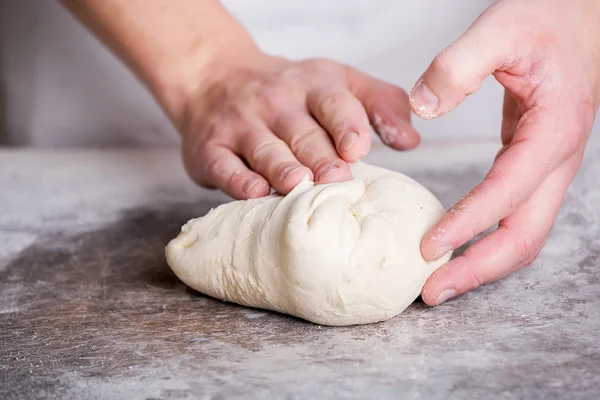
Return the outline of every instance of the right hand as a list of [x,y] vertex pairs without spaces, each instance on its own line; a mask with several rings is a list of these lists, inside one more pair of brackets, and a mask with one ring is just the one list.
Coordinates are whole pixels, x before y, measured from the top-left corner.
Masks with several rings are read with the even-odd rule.
[[189,174],[200,186],[217,188],[236,199],[256,198],[268,195],[271,187],[281,194],[288,194],[306,175],[317,184],[351,180],[351,173],[347,163],[359,161],[368,153],[371,144],[370,123],[386,144],[395,149],[408,149],[418,145],[419,137],[410,124],[410,109],[407,95],[402,89],[371,77],[351,68],[329,60],[318,59],[295,62],[266,55],[255,49],[212,64],[195,91],[188,99],[182,119],[177,125],[182,132],[184,163]]
[[479,286],[500,279],[532,262],[540,252],[549,234],[569,186],[579,169],[600,103],[600,25],[600,2],[596,0],[502,0],[489,7],[460,38],[436,57],[413,91],[413,110],[421,117],[434,118],[450,111],[476,90],[487,76],[492,75],[506,89],[501,134],[503,146],[484,180],[467,194],[424,236],[421,247],[425,260],[434,261],[498,223],[498,228],[432,274],[422,289],[422,298],[428,305],[436,305]]

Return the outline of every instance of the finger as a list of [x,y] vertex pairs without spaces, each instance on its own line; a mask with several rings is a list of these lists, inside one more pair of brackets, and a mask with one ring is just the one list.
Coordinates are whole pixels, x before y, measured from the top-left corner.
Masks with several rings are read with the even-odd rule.
[[310,112],[323,128],[333,139],[340,157],[348,162],[356,162],[363,158],[368,153],[371,143],[370,127],[368,117],[364,108],[355,96],[347,90],[339,87],[316,87],[307,92],[307,106]]
[[523,115],[523,113],[516,99],[512,96],[508,90],[505,90],[502,117],[501,135],[502,145],[508,145],[512,141],[519,121]]
[[565,163],[551,174],[529,199],[512,215],[501,221],[498,229],[472,246],[461,256],[454,259],[434,272],[427,281],[422,290],[423,300],[430,305],[438,305],[450,298],[503,277],[516,270],[530,264],[537,256],[547,237],[561,205],[562,199],[580,164],[581,156],[574,156],[574,158]]
[[207,145],[199,152],[197,162],[185,163],[190,166],[195,165],[199,168],[188,168],[189,175],[200,185],[206,187],[215,187],[221,190],[228,195],[236,199],[246,199],[262,197],[269,194],[270,187],[267,181],[260,175],[248,169],[241,159],[229,149],[218,145]]
[[482,183],[478,185],[457,203],[424,237],[421,246],[423,257],[429,260],[434,260],[465,243],[511,213],[523,202],[529,198],[534,191],[553,170],[575,151],[574,143],[580,142],[577,138],[566,137],[561,145],[556,145],[554,137],[544,139],[544,133],[556,131],[570,133],[568,128],[561,126],[561,116],[539,111],[533,111],[521,119],[517,132],[510,146],[496,161]]
[[309,114],[302,113],[292,113],[280,114],[273,125],[273,129],[282,140],[287,143],[298,160],[313,171],[315,182],[319,184],[346,181],[352,178],[351,172],[347,163],[339,156],[329,135]]
[[410,124],[411,112],[409,105],[408,96],[404,90],[392,84],[373,78],[349,67],[347,74],[351,90],[366,109],[371,124],[381,139],[387,146],[399,150],[405,150],[413,148],[420,142],[420,137]]
[[450,111],[462,102],[469,95],[475,92],[480,86],[484,78],[501,68],[510,61],[510,55],[515,52],[516,36],[511,28],[506,26],[500,35],[497,28],[499,24],[495,21],[490,21],[494,14],[488,11],[480,16],[470,28],[455,42],[435,57],[433,61],[411,91],[410,104],[414,112],[419,116],[426,119],[433,119]]
[[267,127],[259,123],[250,124],[243,134],[238,135],[237,150],[244,158],[253,170],[265,177],[273,188],[278,192],[285,195],[298,185],[305,176],[312,180],[313,176],[312,172],[298,161],[286,143],[273,134]]
[[523,113],[518,103],[508,90],[505,89],[504,98],[501,132],[501,139],[503,146],[497,154],[494,160],[494,163],[510,146],[510,144],[513,139],[519,121],[523,115]]

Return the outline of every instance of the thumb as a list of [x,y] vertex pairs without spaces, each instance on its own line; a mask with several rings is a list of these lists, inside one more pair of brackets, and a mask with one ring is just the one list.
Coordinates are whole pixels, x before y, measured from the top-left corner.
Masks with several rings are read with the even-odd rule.
[[513,44],[515,43],[506,32],[506,25],[503,29],[495,15],[488,10],[453,44],[438,54],[411,91],[409,100],[412,110],[420,117],[426,119],[434,119],[450,111],[456,107],[469,95],[477,91],[484,79],[506,64],[515,50]]

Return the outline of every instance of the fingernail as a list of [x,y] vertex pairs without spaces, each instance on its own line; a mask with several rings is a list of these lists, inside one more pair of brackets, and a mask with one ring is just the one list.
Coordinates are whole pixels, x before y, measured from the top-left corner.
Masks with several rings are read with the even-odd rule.
[[433,261],[437,260],[445,255],[451,251],[454,250],[454,247],[450,245],[445,245],[439,247],[436,252],[435,257]]
[[284,179],[302,168],[301,166],[289,166],[283,171],[282,175],[282,179]]
[[425,82],[421,80],[417,85],[413,91],[413,100],[417,108],[421,112],[434,113],[437,111],[439,104],[439,100]]
[[337,166],[333,165],[331,165],[323,170],[320,174],[319,176],[319,180],[320,180],[325,177],[338,170],[340,169]]
[[340,152],[344,152],[348,150],[355,144],[359,137],[358,133],[354,132],[348,132],[342,139],[340,143],[339,148]]
[[453,289],[447,289],[442,292],[439,296],[436,302],[436,306],[441,304],[454,297],[457,295],[457,291]]
[[249,194],[249,193],[255,186],[261,182],[260,179],[255,178],[251,178],[247,180],[244,185],[243,188],[244,193]]

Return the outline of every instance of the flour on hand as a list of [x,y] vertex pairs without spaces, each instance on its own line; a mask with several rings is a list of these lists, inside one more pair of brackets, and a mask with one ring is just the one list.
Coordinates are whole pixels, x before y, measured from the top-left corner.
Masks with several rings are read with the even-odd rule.
[[351,165],[354,179],[347,182],[318,185],[304,179],[287,197],[272,195],[264,198],[233,202],[219,206],[203,217],[189,221],[183,228],[179,236],[171,241],[166,248],[167,261],[174,272],[185,284],[207,295],[243,305],[287,313],[319,324],[336,326],[371,323],[386,320],[400,313],[415,300],[426,280],[436,268],[449,260],[450,254],[435,263],[427,263],[420,254],[420,241],[424,234],[444,213],[444,208],[428,190],[404,175],[362,163]]

